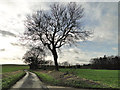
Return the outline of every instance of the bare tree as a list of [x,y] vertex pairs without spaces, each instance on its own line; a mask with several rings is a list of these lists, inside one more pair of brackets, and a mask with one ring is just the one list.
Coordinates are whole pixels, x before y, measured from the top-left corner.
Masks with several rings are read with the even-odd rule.
[[27,16],[27,20],[25,21],[26,31],[23,33],[29,38],[33,40],[34,41],[40,41],[42,45],[48,48],[51,52],[54,58],[54,62],[56,67],[56,70],[60,70],[58,68],[58,64],[57,60],[58,58],[57,49],[58,49],[62,46],[66,44],[67,44],[71,45],[76,43],[76,42],[80,40],[84,40],[87,39],[90,34],[90,32],[83,29],[82,28],[81,24],[81,20],[84,14],[84,8],[80,5],[75,4],[77,3],[69,3],[66,5],[61,4],[57,3],[55,3],[50,6],[50,10],[48,11],[42,11],[44,10],[37,11],[37,12]]
[[37,69],[39,65],[41,62],[42,61],[44,61],[45,55],[45,53],[43,49],[39,47],[32,47],[31,49],[24,54],[23,58],[25,63],[27,63],[30,67],[30,69]]

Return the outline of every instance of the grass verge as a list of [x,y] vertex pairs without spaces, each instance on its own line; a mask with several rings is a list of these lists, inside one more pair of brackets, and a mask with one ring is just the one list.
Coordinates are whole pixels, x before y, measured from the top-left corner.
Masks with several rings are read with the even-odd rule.
[[62,72],[54,71],[33,71],[40,79],[42,81],[47,84],[52,85],[63,86],[67,87],[65,86],[69,87],[82,88],[90,88],[88,89],[93,88],[97,88],[95,89],[102,88],[108,88],[108,87],[98,83],[92,82],[94,81],[85,80],[75,76],[72,74],[67,74]]
[[57,80],[51,76],[47,74],[35,71],[33,71],[39,78],[41,81],[47,84],[54,85],[59,85],[60,81],[58,80]]
[[2,80],[2,90],[7,90],[8,89],[13,85],[25,75],[25,72],[23,71],[18,72],[20,73],[16,73],[13,75],[9,75],[8,77],[4,77]]

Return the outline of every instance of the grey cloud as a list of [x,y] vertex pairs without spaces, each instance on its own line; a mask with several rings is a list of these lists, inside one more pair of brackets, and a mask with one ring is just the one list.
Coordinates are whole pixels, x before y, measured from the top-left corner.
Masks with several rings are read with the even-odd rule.
[[5,51],[4,47],[3,49],[0,49],[0,51]]
[[74,53],[78,54],[80,53],[76,50],[74,50]]
[[82,59],[76,59],[76,61],[81,62],[90,62],[88,60]]
[[19,44],[15,43],[10,43],[11,45],[16,46],[21,46]]
[[75,57],[75,60],[78,61],[88,62],[88,60],[86,59],[80,59],[80,57]]
[[0,30],[0,34],[2,34],[4,36],[10,36],[15,37],[17,36],[13,33],[8,31]]
[[11,43],[13,42],[9,43],[14,46],[25,46],[25,44],[15,43]]
[[22,58],[18,57],[16,57],[11,60],[20,60]]

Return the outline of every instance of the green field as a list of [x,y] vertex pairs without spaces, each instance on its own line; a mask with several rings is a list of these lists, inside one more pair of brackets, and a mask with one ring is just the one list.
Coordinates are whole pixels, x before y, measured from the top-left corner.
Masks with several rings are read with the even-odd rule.
[[[109,87],[114,88],[120,88],[118,85],[118,70],[105,70],[89,69],[60,69],[60,72],[51,71],[47,70],[49,71],[42,70],[38,70],[38,72],[34,72],[40,77],[41,77],[42,81],[46,83],[51,83],[53,85],[62,85],[62,84],[59,80],[62,78],[55,78],[55,76],[59,75],[61,71],[62,72],[64,73],[68,72],[69,74],[73,74],[81,78],[94,81],[97,83],[101,83],[99,84],[104,85],[108,87],[109,89]],[[13,85],[13,83],[14,83],[21,77],[26,73],[22,71],[24,70],[22,69],[29,69],[29,67],[24,65],[3,65],[2,68],[2,73],[3,79],[2,77],[3,87],[11,87],[8,85]],[[82,87],[87,86],[87,84],[82,82],[81,83],[79,82],[75,82],[69,81],[71,82],[66,81],[67,79],[65,81],[65,82],[69,82],[65,84],[69,86]],[[51,77],[52,73],[51,74],[48,72],[53,72],[53,77],[52,75]],[[63,79],[67,77],[65,76],[69,76],[67,75],[65,75]],[[43,73],[43,72],[47,72],[48,73]],[[63,75],[62,73],[61,75]],[[91,85],[90,87],[92,87]]]
[[26,65],[2,65],[2,73],[15,71],[19,70],[28,69],[30,68]]
[[[6,88],[10,88],[14,83],[15,85],[15,82],[19,80],[19,79],[25,75],[25,72],[22,70],[26,69],[30,68],[29,67],[25,65],[2,65],[2,73],[0,73],[1,76],[2,74],[2,89],[4,90]],[[0,86],[1,86],[1,85],[0,84]]]
[[76,75],[82,78],[83,78],[95,81],[99,83],[101,83],[110,87],[115,88],[120,88],[118,85],[118,70],[102,70],[88,69],[60,69],[60,71],[64,72],[68,72]]
[[108,87],[107,87],[101,84],[95,83],[94,84],[90,82],[82,80],[80,78],[73,76],[75,75],[69,74],[65,74],[64,72],[52,71],[47,71],[43,70],[45,71],[39,70],[35,71],[31,71],[34,72],[36,75],[37,73],[37,75],[40,79],[41,80],[46,84],[56,86],[70,87],[77,88],[86,89],[84,88],[88,89],[86,88],[93,88],[91,89],[95,88],[93,89],[102,88],[110,88]]

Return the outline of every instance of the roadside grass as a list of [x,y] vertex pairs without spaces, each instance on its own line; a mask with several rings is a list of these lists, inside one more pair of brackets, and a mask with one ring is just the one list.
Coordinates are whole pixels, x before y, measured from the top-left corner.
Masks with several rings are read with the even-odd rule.
[[2,76],[2,80],[1,78],[2,83],[0,83],[0,85],[2,88],[2,90],[6,90],[16,83],[18,80],[22,78],[25,74],[26,73],[22,70],[27,69],[28,69],[30,68],[26,65],[2,65],[2,73],[0,73],[0,76]]
[[109,88],[105,86],[98,83],[96,83],[92,82],[92,83],[88,81],[86,81],[74,76],[75,75],[70,74],[66,74],[62,72],[52,71],[45,71],[45,72],[41,70],[37,70],[39,71],[31,71],[34,73],[40,78],[40,80],[49,85],[63,86],[67,87],[65,86],[69,87],[82,88],[97,88],[95,89],[100,88]]
[[33,72],[38,76],[40,80],[48,84],[53,85],[59,85],[60,82],[61,81],[57,80],[51,76],[47,74],[35,71],[31,71]]
[[2,73],[11,72],[19,70],[28,69],[29,69],[29,66],[25,65],[27,66],[19,65],[12,65],[14,66],[10,65],[2,65]]
[[97,89],[108,88],[101,85],[96,84],[98,85],[95,84],[91,84],[84,81],[80,81],[74,80],[73,81],[69,81],[65,82],[65,86],[73,87],[77,88],[90,89]]
[[80,77],[80,78],[84,78],[89,80],[93,80],[93,81],[109,86],[107,87],[116,88],[120,88],[118,85],[118,70],[102,70],[88,69],[60,69],[60,71],[65,72],[71,73]]
[[8,89],[13,85],[25,75],[25,72],[24,71],[20,71],[18,72],[13,74],[8,76],[9,77],[6,77],[2,78],[2,90],[7,90]]

